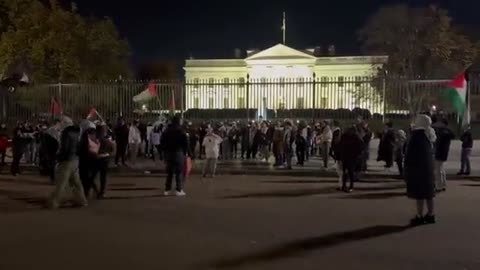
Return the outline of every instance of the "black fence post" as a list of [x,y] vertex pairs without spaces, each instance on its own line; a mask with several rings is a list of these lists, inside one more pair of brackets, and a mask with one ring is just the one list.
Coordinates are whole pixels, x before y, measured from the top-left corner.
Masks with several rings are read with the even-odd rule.
[[315,117],[316,101],[316,75],[317,74],[313,73],[312,82],[312,121],[315,121]]

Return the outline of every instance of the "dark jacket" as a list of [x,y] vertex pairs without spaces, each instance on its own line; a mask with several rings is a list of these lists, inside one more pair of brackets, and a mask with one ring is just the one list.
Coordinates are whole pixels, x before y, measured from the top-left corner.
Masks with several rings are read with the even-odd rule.
[[170,125],[162,135],[160,144],[162,149],[167,155],[176,153],[181,152],[186,155],[188,152],[188,138],[186,132],[178,125]]
[[60,148],[58,153],[57,158],[59,162],[65,161],[78,160],[78,155],[79,137],[80,129],[77,127],[72,126],[65,128],[62,132],[60,140]]
[[356,132],[352,131],[348,131],[342,135],[340,141],[339,146],[339,157],[341,161],[345,163],[349,163],[354,162],[359,159],[361,155],[364,148],[364,142]]
[[426,135],[424,130],[413,130],[408,143],[405,159],[405,174],[407,186],[407,192],[409,198],[416,199],[430,199],[435,196],[434,179],[433,152],[432,145]]
[[128,145],[128,140],[129,130],[127,126],[125,125],[119,125],[115,128],[114,132],[115,134],[115,138],[117,142],[117,144],[122,145],[122,144],[126,146],[127,143]]
[[332,137],[332,141],[329,155],[335,160],[338,161],[340,160],[340,143],[342,134],[340,128],[337,127],[333,129]]
[[462,148],[465,149],[469,149],[473,148],[473,140],[472,135],[470,130],[466,130],[462,135],[460,139],[462,142]]
[[395,137],[395,131],[391,128],[386,130],[383,134],[379,145],[377,161],[384,161],[388,163],[389,163],[393,162],[395,143],[396,138]]
[[455,137],[454,133],[447,127],[443,126],[442,127],[438,127],[434,128],[436,133],[437,139],[435,145],[435,159],[439,161],[447,161],[449,153],[451,141],[452,141]]

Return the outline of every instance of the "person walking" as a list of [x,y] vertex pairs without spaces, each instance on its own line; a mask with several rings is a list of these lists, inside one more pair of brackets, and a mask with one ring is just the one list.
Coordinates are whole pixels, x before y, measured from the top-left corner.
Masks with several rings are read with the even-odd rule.
[[[416,206],[417,214],[411,221],[411,225],[415,226],[427,223],[431,224],[436,222],[434,211],[435,183],[433,153],[433,146],[429,138],[429,129],[431,126],[431,120],[429,116],[425,115],[418,115],[415,120],[414,126],[407,147],[405,158],[405,177],[407,185],[407,194],[409,198],[416,200]],[[427,213],[424,217],[424,205],[427,204]]]
[[203,169],[202,177],[207,177],[209,174],[211,178],[215,177],[217,162],[219,157],[220,145],[223,140],[220,136],[214,133],[212,128],[209,128],[202,144],[205,149],[206,157],[206,162]]
[[60,201],[64,194],[65,189],[68,185],[72,188],[75,197],[74,204],[80,207],[84,207],[88,205],[88,203],[84,193],[83,187],[79,177],[79,158],[77,154],[78,148],[80,129],[74,126],[71,119],[64,117],[61,122],[62,127],[59,150],[57,158],[58,164],[55,170],[55,189],[50,196],[48,203],[49,208],[54,209],[58,208],[60,205]]
[[115,165],[117,165],[118,167],[120,160],[122,163],[122,165],[125,165],[125,157],[129,140],[129,130],[123,118],[119,118],[117,125],[115,128],[114,132],[115,136],[115,140],[117,147],[117,149],[115,157]]
[[78,155],[79,157],[79,174],[83,187],[84,192],[87,199],[90,195],[90,190],[93,188],[97,195],[97,197],[100,192],[94,182],[95,177],[99,166],[99,162],[102,157],[99,152],[100,148],[100,142],[97,136],[96,125],[86,119],[81,125],[81,131]]
[[342,133],[341,129],[338,122],[337,121],[333,121],[332,126],[332,142],[329,154],[334,160],[336,163],[336,170],[338,177],[338,186],[337,190],[341,191],[343,187],[343,170],[342,161],[341,157],[340,144]]
[[437,192],[446,191],[446,174],[444,164],[448,159],[451,142],[455,137],[455,135],[448,127],[448,122],[445,118],[440,120],[433,124],[437,139],[435,145],[435,159],[434,163],[435,173],[435,188]]
[[185,196],[186,194],[183,189],[183,173],[184,165],[188,151],[188,140],[187,135],[181,127],[181,117],[177,115],[172,118],[171,123],[162,136],[161,141],[161,148],[165,155],[166,167],[167,175],[164,195],[169,196],[171,192],[173,176],[175,175],[176,185],[176,196]]
[[[343,179],[342,190],[348,193],[353,192],[354,187],[354,183],[356,179],[356,172],[359,165],[360,159],[364,146],[363,141],[360,136],[357,132],[355,127],[351,127],[345,131],[341,138],[338,146],[340,154],[339,157],[342,161],[343,175]],[[346,185],[347,183],[347,177],[350,183],[348,190]]]
[[460,139],[462,143],[461,158],[461,167],[459,173],[456,175],[466,175],[466,176],[470,175],[471,171],[471,167],[470,158],[472,152],[473,146],[473,140],[470,126],[466,126],[463,133],[460,138]]
[[130,162],[135,166],[136,162],[138,156],[139,148],[142,142],[142,136],[140,131],[138,127],[139,123],[136,119],[131,125],[129,129],[128,141],[129,145],[130,157]]

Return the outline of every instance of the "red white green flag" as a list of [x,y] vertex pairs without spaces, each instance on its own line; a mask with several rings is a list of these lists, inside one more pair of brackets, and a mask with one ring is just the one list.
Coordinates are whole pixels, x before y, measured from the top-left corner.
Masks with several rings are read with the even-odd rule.
[[444,94],[445,98],[451,102],[458,115],[458,116],[462,118],[462,124],[466,125],[470,123],[470,111],[468,101],[467,83],[464,72],[456,77],[450,82],[447,85]]
[[133,101],[139,103],[143,103],[148,101],[156,96],[157,96],[156,88],[154,83],[150,83],[146,89],[139,94],[133,97]]

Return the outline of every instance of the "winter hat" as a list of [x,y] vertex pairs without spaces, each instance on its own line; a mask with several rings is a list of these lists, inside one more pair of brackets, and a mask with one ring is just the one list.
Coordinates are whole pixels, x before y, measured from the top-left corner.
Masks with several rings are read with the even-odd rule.
[[414,127],[415,130],[421,129],[426,130],[431,127],[432,121],[430,117],[426,115],[422,114],[419,115],[418,114],[415,120]]

